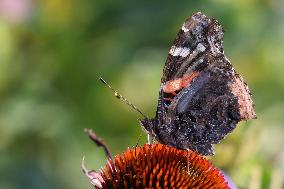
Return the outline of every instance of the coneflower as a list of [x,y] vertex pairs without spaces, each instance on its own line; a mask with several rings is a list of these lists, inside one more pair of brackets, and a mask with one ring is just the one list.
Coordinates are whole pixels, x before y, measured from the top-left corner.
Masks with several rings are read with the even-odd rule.
[[104,147],[109,158],[106,166],[98,171],[88,171],[84,165],[84,160],[82,165],[83,171],[89,178],[92,184],[96,188],[110,189],[111,188],[115,189],[146,188],[153,188],[157,189],[162,188],[186,188],[195,189],[200,188],[205,189],[227,189],[229,187],[223,176],[222,172],[211,164],[207,159],[192,151],[180,150],[176,148],[161,144],[146,144],[142,147],[138,146],[128,149],[122,154],[116,155],[114,159],[111,159],[110,153],[102,142],[91,130],[87,130],[91,139],[101,146]]

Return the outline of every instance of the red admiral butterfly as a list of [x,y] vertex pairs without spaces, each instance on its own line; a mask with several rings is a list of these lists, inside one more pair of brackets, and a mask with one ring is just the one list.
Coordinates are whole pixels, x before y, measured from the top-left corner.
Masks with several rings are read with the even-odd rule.
[[223,51],[223,29],[217,20],[207,17],[200,12],[194,14],[186,20],[179,31],[169,52],[163,72],[159,95],[156,117],[151,119],[147,118],[140,120],[141,124],[149,134],[161,143],[182,149],[191,149],[203,155],[212,155],[214,152],[212,145],[218,143],[229,133],[234,129],[239,121],[256,118],[250,92],[242,77],[236,73]]

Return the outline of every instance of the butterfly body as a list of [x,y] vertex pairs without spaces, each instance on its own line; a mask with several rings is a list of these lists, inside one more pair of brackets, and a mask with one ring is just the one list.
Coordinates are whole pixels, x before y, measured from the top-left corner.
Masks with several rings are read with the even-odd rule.
[[241,77],[237,74],[229,61],[224,54],[223,49],[223,29],[215,19],[211,19],[199,12],[187,19],[180,29],[168,55],[164,69],[160,87],[158,104],[155,118],[150,119],[146,118],[140,121],[145,130],[161,143],[183,149],[190,149],[204,155],[212,155],[214,152],[212,145],[218,143],[229,133],[234,129],[239,121],[251,119],[256,117],[253,106],[249,89]]

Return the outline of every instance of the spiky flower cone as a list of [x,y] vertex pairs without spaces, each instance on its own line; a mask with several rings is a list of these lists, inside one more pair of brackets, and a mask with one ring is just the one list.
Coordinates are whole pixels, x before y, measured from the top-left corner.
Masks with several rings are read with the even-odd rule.
[[192,151],[181,150],[161,144],[147,144],[142,147],[139,146],[128,150],[121,155],[119,153],[113,160],[109,160],[106,166],[98,172],[92,171],[87,171],[83,166],[85,174],[90,178],[92,184],[97,188],[110,189],[110,188],[117,189],[126,189],[135,188],[139,189],[150,188],[157,189],[164,188],[177,188],[181,189],[186,188],[195,189],[200,188],[205,189],[225,189],[229,188],[227,183],[224,179],[222,174],[219,169],[215,168],[210,162],[203,157]]

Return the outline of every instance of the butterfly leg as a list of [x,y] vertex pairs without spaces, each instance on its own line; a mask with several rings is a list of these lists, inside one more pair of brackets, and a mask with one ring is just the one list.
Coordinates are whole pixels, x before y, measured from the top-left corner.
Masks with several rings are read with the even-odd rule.
[[190,151],[191,150],[187,149],[187,171],[188,175],[190,172],[189,168],[190,170],[189,161],[189,155]]
[[151,144],[150,138],[150,134],[148,132],[147,134],[147,144]]

